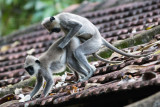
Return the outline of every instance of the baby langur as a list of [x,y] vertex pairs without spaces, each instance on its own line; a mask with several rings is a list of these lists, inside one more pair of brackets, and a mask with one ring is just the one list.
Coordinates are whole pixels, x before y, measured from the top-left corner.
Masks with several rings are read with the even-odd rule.
[[[86,68],[90,74],[89,75],[90,78],[94,72],[94,71],[88,62],[88,61],[85,55],[92,54],[96,52],[103,46],[105,46],[114,51],[120,54],[125,56],[139,58],[137,57],[147,56],[145,55],[134,55],[126,53],[118,49],[105,40],[101,35],[99,31],[95,25],[94,25],[87,19],[78,15],[73,14],[69,13],[61,13],[54,16],[45,18],[42,22],[42,24],[50,33],[55,32],[59,32],[62,30],[65,34],[66,35],[63,40],[63,42],[62,40],[58,46],[58,47],[62,49],[69,43],[72,37],[76,37],[81,38],[85,40],[84,43],[83,43],[75,49],[73,53],[75,58],[79,61],[78,62]],[[95,53],[94,55],[97,57],[97,56]],[[100,58],[99,56],[98,58]]]

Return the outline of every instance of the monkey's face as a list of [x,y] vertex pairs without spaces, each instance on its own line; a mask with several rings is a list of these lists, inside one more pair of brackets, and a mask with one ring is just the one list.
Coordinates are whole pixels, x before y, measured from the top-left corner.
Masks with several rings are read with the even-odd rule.
[[35,57],[30,55],[29,54],[26,58],[24,65],[25,70],[31,75],[36,75],[37,74],[39,69],[40,69],[40,64],[39,60]]
[[50,34],[54,32],[58,33],[59,32],[61,31],[59,22],[56,18],[52,16],[53,17],[48,17],[43,20],[41,24],[42,25],[50,32]]

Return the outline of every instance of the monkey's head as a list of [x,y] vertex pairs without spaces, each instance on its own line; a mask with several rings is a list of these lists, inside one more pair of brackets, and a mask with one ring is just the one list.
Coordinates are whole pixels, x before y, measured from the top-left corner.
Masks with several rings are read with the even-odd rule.
[[40,61],[38,60],[39,59],[31,55],[28,55],[26,58],[24,65],[25,70],[31,75],[36,75],[37,74],[39,69],[40,69]]
[[50,34],[54,32],[58,32],[57,33],[61,31],[60,26],[59,20],[55,17],[51,16],[52,17],[48,17],[43,20],[41,24],[42,25],[50,32]]

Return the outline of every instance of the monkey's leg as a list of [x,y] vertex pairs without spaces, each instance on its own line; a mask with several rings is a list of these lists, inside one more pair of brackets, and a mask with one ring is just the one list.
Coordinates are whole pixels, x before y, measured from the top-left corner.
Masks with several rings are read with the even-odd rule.
[[[80,79],[77,81],[81,81],[89,79],[87,78],[88,74],[86,71],[78,62],[74,57],[73,54],[71,57],[67,57],[67,63],[69,66],[69,68],[80,76],[81,77],[77,79]],[[82,74],[84,76],[81,76]],[[79,75],[80,73],[81,75]],[[70,54],[71,54],[71,53],[70,52]]]
[[75,81],[76,83],[83,80],[82,78],[84,78],[84,76],[82,76],[79,74],[78,73],[76,70],[71,67],[71,65],[67,64],[69,69],[73,72],[75,77]]
[[50,91],[54,83],[52,77],[52,73],[44,69],[41,70],[43,70],[42,73],[43,76],[46,81],[46,85],[42,95],[40,96],[42,97],[46,97]]
[[37,81],[37,82],[33,90],[30,94],[31,98],[39,91],[41,87],[43,82],[43,78],[41,74],[39,73],[38,72]]
[[79,47],[81,43],[79,39],[77,37],[73,37],[70,42],[68,46],[67,47],[67,56],[66,54],[67,58],[67,64],[68,64],[70,69],[79,75],[81,80],[78,81],[82,81],[87,79],[85,77],[89,76],[88,75],[87,69],[83,68],[85,66],[81,65],[80,64],[76,58],[74,57],[73,52],[76,48],[77,50],[77,47]]
[[[72,49],[73,51],[75,47],[71,46],[74,45],[74,46],[79,44],[75,43],[77,44],[73,44],[76,42],[71,41],[72,45],[68,45],[71,47],[67,47],[67,64],[69,68],[73,71],[78,74],[78,76],[76,77],[78,80],[78,81],[82,81],[87,79],[83,78],[83,77],[87,77],[88,75],[87,71],[79,64],[78,59],[77,61],[73,54],[73,53]],[[80,74],[85,75],[82,77],[81,75],[79,75]],[[81,80],[78,79],[83,79]]]
[[90,78],[93,74],[95,72],[95,68],[92,67],[89,63],[85,55],[91,54],[97,52],[100,48],[102,44],[102,40],[101,42],[100,38],[93,38],[92,36],[92,38],[86,41],[82,44],[74,51],[74,55],[75,57],[79,62],[81,64],[89,71],[89,73],[88,77]]

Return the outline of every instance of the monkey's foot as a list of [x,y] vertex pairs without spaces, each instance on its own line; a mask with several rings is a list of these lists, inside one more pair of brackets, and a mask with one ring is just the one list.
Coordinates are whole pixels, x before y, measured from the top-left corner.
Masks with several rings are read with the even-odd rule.
[[93,71],[95,72],[96,71],[96,67],[94,65],[90,65]]
[[85,81],[89,79],[88,76],[87,77],[79,79],[77,82],[81,82]]
[[88,78],[92,77],[92,76],[96,70],[96,67],[92,65],[90,65],[91,69],[89,73]]

